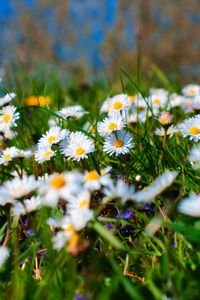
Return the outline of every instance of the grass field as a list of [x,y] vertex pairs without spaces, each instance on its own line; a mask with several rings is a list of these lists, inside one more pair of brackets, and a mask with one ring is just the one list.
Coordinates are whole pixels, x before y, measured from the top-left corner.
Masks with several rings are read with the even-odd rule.
[[9,75],[1,81],[0,118],[1,145],[0,166],[0,242],[0,299],[18,300],[27,299],[63,299],[89,300],[124,299],[152,299],[161,300],[176,299],[185,300],[199,299],[200,289],[199,281],[200,237],[200,198],[199,194],[200,166],[200,114],[200,86],[195,84],[181,86],[177,80],[168,79],[158,67],[154,66],[152,70],[152,76],[144,77],[138,72],[132,76],[121,70],[116,88],[112,87],[105,78],[97,78],[81,84],[71,79],[62,79],[54,72],[45,73],[40,70],[31,77],[25,72],[18,72]]

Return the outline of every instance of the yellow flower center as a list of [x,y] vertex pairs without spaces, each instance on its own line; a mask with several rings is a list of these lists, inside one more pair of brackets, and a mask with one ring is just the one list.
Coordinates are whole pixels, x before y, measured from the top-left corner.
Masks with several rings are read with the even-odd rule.
[[153,99],[152,103],[156,105],[158,105],[160,103],[160,99],[156,98],[154,99]]
[[110,131],[114,131],[113,130],[117,129],[117,124],[112,122],[111,122],[108,127],[109,132]]
[[130,96],[129,95],[129,100],[131,103],[135,102],[136,98],[136,96],[134,95]]
[[192,105],[192,101],[188,100],[187,101],[186,100],[184,104],[186,105],[184,106],[191,106]]
[[199,134],[200,133],[200,129],[197,127],[192,127],[188,130],[190,134],[195,135]]
[[80,208],[86,206],[87,206],[89,201],[87,199],[83,199],[80,204]]
[[3,120],[6,124],[7,123],[11,120],[11,118],[10,114],[5,114],[3,118]]
[[56,189],[59,189],[66,185],[66,181],[64,177],[62,176],[58,176],[54,178],[51,180],[51,186]]
[[88,172],[88,173],[85,178],[85,179],[89,181],[98,180],[100,176],[98,174],[96,171],[92,171]]
[[82,147],[78,147],[80,148],[77,148],[75,152],[77,156],[78,155],[82,155],[86,152],[85,151]]
[[5,154],[3,157],[4,160],[7,160],[11,158],[11,155],[9,154]]
[[194,96],[195,94],[195,89],[191,88],[192,89],[189,89],[188,93],[190,96]]
[[75,231],[75,228],[73,224],[71,224],[67,226],[64,230],[67,234],[68,233],[72,231]]
[[115,108],[113,109],[120,110],[121,109],[123,105],[122,104],[121,102],[117,101],[116,101],[113,106]]
[[121,140],[117,139],[114,143],[114,146],[117,148],[119,148],[123,146],[124,142]]
[[48,152],[47,150],[44,154],[45,157],[48,157],[49,156],[53,153],[50,149]]
[[55,140],[55,136],[50,136],[48,139],[48,143],[51,144],[54,142],[55,142],[56,138]]

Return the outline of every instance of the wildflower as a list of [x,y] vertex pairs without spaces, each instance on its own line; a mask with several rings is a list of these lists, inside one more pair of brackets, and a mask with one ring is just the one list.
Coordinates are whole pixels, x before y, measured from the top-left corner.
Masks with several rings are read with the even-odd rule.
[[89,209],[90,199],[90,193],[89,191],[85,189],[86,190],[81,190],[81,192],[73,196],[73,195],[69,198],[68,205],[68,209]]
[[136,192],[134,195],[133,200],[137,203],[141,204],[142,203],[147,203],[152,201],[156,196],[160,194],[169,186],[170,186],[176,177],[177,176],[177,172],[175,171],[169,171],[167,170],[153,182],[150,186],[146,188],[141,191]]
[[107,98],[106,99],[103,103],[100,109],[100,112],[102,113],[106,112],[104,113],[108,113],[110,110],[110,105],[111,107],[110,101],[111,103],[111,98],[109,97]]
[[65,129],[61,129],[61,128],[57,126],[53,126],[44,134],[43,135],[41,139],[40,139],[38,143],[38,149],[51,147],[51,145],[56,144],[62,140],[64,140],[69,133]]
[[55,156],[56,152],[54,151],[50,148],[45,148],[47,149],[38,149],[35,153],[35,160],[40,164],[46,161],[48,161],[53,157]]
[[0,110],[0,131],[5,131],[10,129],[11,127],[16,126],[16,120],[19,119],[20,115],[17,111],[16,113],[16,107],[12,106],[13,105],[9,105],[4,107]]
[[115,114],[108,118],[105,118],[103,121],[98,123],[97,127],[98,127],[97,129],[100,135],[101,135],[105,136],[110,134],[114,131],[118,130],[122,130],[123,129],[125,125],[125,121],[121,115],[119,114]]
[[115,96],[111,98],[110,98],[109,102],[110,106],[109,109],[109,113],[116,113],[127,110],[128,109],[130,105],[129,104],[128,95],[124,94],[120,94]]
[[192,97],[196,96],[200,94],[200,86],[196,84],[189,84],[185,86],[184,87],[182,90],[183,95],[188,97]]
[[177,128],[178,127],[176,127],[172,125],[170,127],[169,126],[165,132],[164,128],[156,128],[155,133],[155,135],[162,136],[164,136],[166,134],[170,136],[171,137],[178,131]]
[[150,96],[148,100],[149,103],[152,107],[152,111],[153,109],[154,114],[157,114],[161,108],[163,108],[167,105],[168,97],[168,92],[163,89],[159,89],[151,88],[150,91]]
[[49,96],[31,96],[29,97],[25,99],[24,98],[24,102],[26,105],[33,106],[46,106],[50,104],[52,100],[51,99]]
[[90,139],[80,132],[74,132],[76,133],[71,133],[69,137],[69,142],[63,141],[63,143],[61,143],[61,152],[70,159],[79,161],[82,159],[87,158],[89,153],[91,153],[95,151],[95,147],[93,142]]
[[125,154],[129,153],[131,148],[133,147],[132,138],[130,133],[126,131],[116,131],[115,135],[114,133],[107,137],[106,138],[104,143],[103,150],[110,155],[116,154],[115,155],[117,156],[121,154]]
[[9,256],[9,252],[8,248],[4,246],[0,246],[0,268],[2,268],[2,267],[8,258]]
[[116,185],[112,182],[109,186],[103,189],[103,194],[104,192],[105,196],[103,199],[103,203],[105,203],[114,199],[118,199],[117,198],[121,199],[122,203],[124,203],[128,200],[133,199],[134,193],[135,191],[134,186],[130,186],[126,184],[123,180],[118,180],[116,184]]
[[52,207],[56,206],[60,198],[66,201],[70,198],[72,194],[76,194],[80,192],[81,186],[82,177],[79,173],[75,172],[69,172],[67,173],[62,173],[60,174],[56,173],[49,176],[47,174],[46,178],[41,178],[39,181],[40,184],[38,192],[43,198],[43,203],[47,205],[48,206],[52,206]]
[[194,169],[196,169],[200,168],[200,145],[199,145],[196,147],[192,148],[192,150],[190,152],[188,159],[191,163]]
[[36,210],[41,207],[42,203],[42,198],[39,196],[33,196],[29,199],[25,199],[23,202],[25,207],[26,212],[28,212],[28,213]]
[[173,108],[177,107],[181,107],[183,104],[185,100],[186,99],[182,96],[175,93],[174,93],[170,95],[169,100],[169,105]]
[[61,117],[65,119],[72,117],[78,119],[79,119],[86,113],[83,108],[83,107],[79,105],[74,105],[76,106],[71,106],[65,107],[61,110],[56,113]]
[[16,94],[14,93],[11,93],[7,94],[4,96],[0,98],[0,106],[2,106],[12,101],[13,99],[14,97],[15,99]]
[[169,126],[169,125],[172,121],[172,119],[171,115],[167,112],[162,112],[159,118],[159,120],[160,124],[164,127]]
[[194,217],[200,217],[200,195],[198,194],[193,194],[188,197],[184,199],[180,203],[178,207],[178,211],[184,214]]
[[186,120],[180,125],[179,129],[183,136],[184,137],[189,136],[190,141],[191,140],[194,140],[196,143],[199,139],[200,141],[200,115],[196,115],[196,116],[190,118]]
[[108,186],[106,185],[110,185],[111,181],[109,174],[101,175],[100,175],[94,170],[90,171],[87,171],[84,176],[84,187],[87,189],[92,190],[96,190],[100,189],[101,185]]
[[6,148],[6,150],[2,151],[0,158],[0,165],[3,164],[4,164],[12,160],[12,159],[17,157],[18,155],[19,150],[15,147],[9,147],[11,148]]

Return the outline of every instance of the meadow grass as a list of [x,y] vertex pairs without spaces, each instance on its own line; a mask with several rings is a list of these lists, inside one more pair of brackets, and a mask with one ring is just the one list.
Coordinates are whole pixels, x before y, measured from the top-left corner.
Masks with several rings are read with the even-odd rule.
[[[79,243],[68,242],[59,251],[52,246],[52,237],[58,231],[49,227],[48,218],[62,217],[65,212],[62,201],[53,207],[46,205],[32,212],[16,215],[11,213],[11,204],[2,205],[0,215],[0,243],[8,247],[10,255],[0,269],[0,299],[53,299],[93,299],[97,300],[116,299],[164,299],[198,299],[200,292],[199,280],[200,236],[200,222],[198,218],[181,214],[178,210],[179,203],[190,194],[199,192],[199,170],[194,170],[188,160],[188,156],[195,142],[177,132],[171,137],[167,136],[164,143],[164,137],[155,134],[155,128],[162,128],[159,119],[160,113],[167,110],[171,114],[174,125],[180,124],[186,119],[197,114],[195,110],[186,111],[180,106],[161,109],[157,115],[152,110],[151,105],[147,104],[147,113],[151,110],[153,115],[147,117],[143,123],[139,119],[139,112],[136,108],[137,122],[126,122],[126,130],[132,135],[134,146],[124,155],[109,155],[103,150],[104,139],[97,131],[98,123],[106,114],[100,113],[100,107],[105,99],[120,93],[131,95],[139,94],[146,101],[151,86],[167,89],[170,93],[182,93],[180,84],[171,82],[158,67],[153,66],[153,78],[138,76],[131,76],[121,69],[117,91],[103,78],[84,84],[77,84],[75,79],[61,80],[56,73],[52,72],[48,76],[41,71],[31,77],[25,72],[9,75],[1,87],[2,96],[11,91],[16,92],[16,97],[12,99],[12,103],[20,114],[15,131],[18,135],[9,140],[3,137],[1,144],[1,150],[14,146],[20,149],[28,149],[36,145],[43,134],[50,129],[49,119],[55,119],[59,126],[70,131],[80,131],[94,143],[96,150],[80,161],[67,160],[65,156],[60,153],[57,144],[52,147],[58,152],[52,159],[41,164],[36,162],[34,157],[26,158],[16,157],[8,163],[0,165],[0,178],[2,186],[13,178],[33,175],[37,179],[45,174],[60,173],[77,170],[82,174],[88,170],[95,170],[99,176],[102,169],[110,166],[109,174],[115,184],[121,180],[128,187],[133,186],[136,192],[148,186],[167,170],[176,171],[177,175],[172,184],[162,192],[146,203],[139,205],[132,199],[127,199],[124,204],[117,195],[111,201],[104,203],[104,188],[91,191],[90,207],[94,215],[79,233]],[[61,117],[57,112],[65,106],[81,104],[87,113],[79,119]],[[25,98],[32,96],[50,96],[51,102],[47,105],[27,105]],[[88,127],[83,126],[88,121]]]

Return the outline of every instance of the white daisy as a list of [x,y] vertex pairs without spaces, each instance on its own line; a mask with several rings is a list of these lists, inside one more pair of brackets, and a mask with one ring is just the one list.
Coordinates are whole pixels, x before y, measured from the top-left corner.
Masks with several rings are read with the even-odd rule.
[[116,133],[114,133],[107,137],[106,138],[103,146],[103,150],[110,155],[116,154],[115,155],[117,156],[121,154],[124,154],[129,153],[131,148],[133,148],[132,137],[130,133],[126,131],[116,131]]
[[129,96],[125,94],[120,94],[115,96],[111,98],[110,98],[109,102],[110,106],[109,109],[109,113],[117,113],[123,111],[125,111],[129,109],[130,105],[128,98]]
[[179,205],[178,208],[179,212],[180,212],[187,215],[194,217],[200,217],[200,195],[194,194],[193,194],[188,197],[182,200]]
[[124,127],[126,123],[122,116],[119,114],[115,114],[111,116],[107,118],[106,118],[102,121],[97,124],[97,129],[100,135],[105,136],[110,134],[114,131],[118,130],[122,130]]
[[196,116],[190,118],[184,121],[179,127],[180,132],[182,133],[183,137],[189,136],[190,141],[191,140],[194,140],[196,143],[199,139],[200,141],[200,115],[196,115]]
[[12,140],[12,139],[17,137],[18,133],[17,135],[17,132],[12,131],[14,130],[9,129],[4,131],[3,130],[4,137],[5,139]]
[[5,131],[10,129],[11,127],[16,126],[16,120],[19,119],[20,115],[17,111],[16,113],[16,107],[12,106],[13,105],[9,105],[4,107],[0,110],[0,131]]
[[159,121],[160,123],[163,127],[168,126],[170,126],[168,125],[172,122],[172,118],[169,112],[162,112],[159,117]]
[[100,112],[102,113],[106,112],[104,113],[108,113],[110,110],[111,103],[109,102],[111,102],[111,98],[110,97],[106,98],[106,99],[103,103],[100,109]]
[[61,153],[62,153],[70,159],[79,161],[82,159],[87,158],[89,153],[91,153],[95,151],[95,147],[93,141],[92,141],[86,136],[80,132],[74,132],[76,133],[71,133],[69,137],[69,141],[68,142],[66,141],[62,143],[61,144]]
[[65,119],[72,117],[78,119],[80,118],[86,113],[81,105],[74,105],[76,106],[71,106],[65,107],[61,110],[57,112],[58,115]]
[[183,95],[187,96],[188,97],[192,97],[196,96],[200,94],[200,86],[196,84],[189,84],[185,86],[184,87],[182,90]]
[[178,131],[176,127],[172,125],[171,126],[167,128],[166,133],[163,127],[161,128],[156,128],[155,133],[155,135],[162,136],[164,136],[166,134],[170,136],[171,137]]
[[11,215],[17,217],[22,216],[20,215],[25,215],[26,213],[25,207],[24,206],[22,202],[16,201],[15,202],[11,209]]
[[10,102],[15,98],[16,94],[14,93],[10,93],[8,94],[4,95],[6,96],[0,97],[0,106],[4,106],[2,105],[6,104]]
[[192,165],[194,169],[196,169],[200,168],[200,145],[199,145],[196,147],[192,148],[192,150],[190,152],[188,159]]
[[184,102],[185,98],[182,96],[175,93],[174,93],[170,95],[169,100],[169,105],[173,108],[182,106]]
[[74,209],[89,209],[90,201],[90,192],[87,190],[81,190],[81,192],[75,195],[70,197],[68,203],[68,208],[69,210]]
[[2,267],[8,258],[9,256],[9,252],[8,248],[4,246],[0,246],[0,268],[2,268]]
[[50,148],[45,148],[47,149],[38,149],[35,153],[35,160],[40,164],[46,161],[48,161],[53,157],[55,156],[56,152],[54,151]]
[[43,201],[44,205],[55,207],[58,203],[59,199],[62,199],[67,201],[73,194],[75,194],[79,193],[82,187],[81,182],[83,181],[82,176],[80,173],[76,172],[66,172],[68,173],[58,174],[56,173],[45,177],[40,179],[39,182],[40,185],[38,191],[40,195],[44,198]]
[[105,196],[103,199],[103,203],[105,203],[114,199],[118,199],[117,198],[121,199],[122,203],[124,203],[128,200],[134,199],[133,198],[135,191],[135,190],[134,186],[130,186],[126,184],[123,180],[118,180],[116,184],[113,183],[109,185],[109,187],[103,189],[103,194],[104,192]]
[[169,171],[167,170],[160,176],[149,186],[141,191],[136,192],[133,199],[136,203],[141,204],[147,203],[152,201],[156,196],[160,194],[169,186],[170,186],[175,179],[178,173],[175,171]]
[[26,212],[28,212],[28,213],[36,210],[42,206],[43,202],[42,203],[42,198],[39,196],[33,196],[29,199],[25,199],[24,202],[23,200]]
[[64,140],[67,136],[69,133],[68,131],[57,126],[53,126],[44,134],[43,135],[41,139],[39,140],[38,145],[38,149],[44,148],[48,148],[52,146],[50,145],[56,144],[62,140]]
[[160,110],[161,109],[162,109],[166,106],[167,106],[168,99],[168,95],[164,92],[158,92],[160,93],[150,94],[150,95],[148,99],[147,99],[149,103],[152,108],[154,114],[158,114]]
[[0,158],[0,165],[3,164],[4,164],[12,160],[12,159],[17,157],[18,155],[19,150],[15,147],[9,147],[11,148],[6,148],[6,150],[2,151]]
[[84,187],[92,191],[100,189],[101,185],[106,186],[110,185],[112,180],[111,179],[109,174],[101,175],[100,175],[94,170],[90,171],[87,171],[84,176]]

